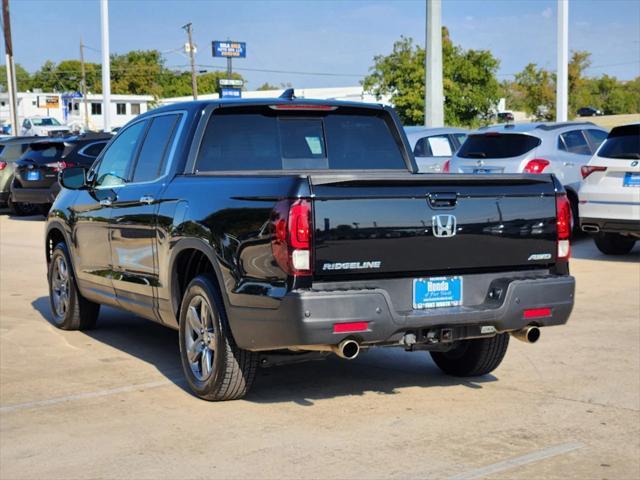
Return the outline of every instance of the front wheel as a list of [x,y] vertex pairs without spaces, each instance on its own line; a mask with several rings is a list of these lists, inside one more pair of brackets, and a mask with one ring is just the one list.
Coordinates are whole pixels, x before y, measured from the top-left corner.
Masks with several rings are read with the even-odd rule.
[[65,330],[82,330],[94,328],[99,313],[100,305],[85,299],[78,290],[75,280],[66,244],[60,243],[54,248],[48,268],[49,295],[53,322],[56,327]]
[[455,376],[465,377],[486,375],[496,369],[502,361],[506,353],[509,341],[509,335],[505,333],[496,335],[494,337],[459,341],[451,350],[444,352],[430,352],[432,358],[436,364],[444,373]]
[[211,401],[232,400],[242,398],[249,390],[253,382],[258,364],[258,355],[240,348],[236,345],[229,328],[223,304],[212,277],[208,275],[200,275],[193,279],[188,286],[181,304],[179,334],[181,360],[185,376],[192,391],[201,398]]
[[594,237],[594,240],[597,247],[602,253],[609,255],[622,255],[630,253],[634,246],[636,241],[634,238],[612,233],[603,233],[601,232]]

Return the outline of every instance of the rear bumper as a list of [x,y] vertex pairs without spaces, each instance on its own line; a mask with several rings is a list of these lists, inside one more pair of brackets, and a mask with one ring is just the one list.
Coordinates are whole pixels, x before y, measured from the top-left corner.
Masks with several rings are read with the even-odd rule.
[[11,187],[11,194],[13,202],[18,203],[43,204],[52,204],[60,191],[60,185],[56,182],[47,188],[18,188],[13,185]]
[[[574,304],[575,279],[570,276],[547,275],[542,277],[522,278],[503,278],[492,281],[487,293],[498,288],[501,292],[498,300],[487,297],[485,301],[475,306],[466,306],[421,310],[398,310],[394,308],[394,299],[388,290],[380,288],[350,290],[306,291],[294,291],[284,297],[279,308],[274,310],[258,309],[244,309],[243,315],[232,315],[231,326],[236,341],[241,348],[252,350],[268,350],[309,345],[335,345],[346,338],[353,338],[365,345],[398,343],[406,333],[421,333],[423,329],[456,327],[491,326],[498,332],[506,332],[523,328],[528,325],[547,326],[566,324]],[[333,332],[333,324],[368,321],[368,331],[349,334]],[[533,319],[524,318],[524,310],[549,307],[551,315]],[[248,310],[258,311],[248,315]]]
[[588,233],[596,233],[600,231],[602,232],[628,234],[626,233],[640,234],[640,221],[605,218],[581,218],[580,223],[583,230]]

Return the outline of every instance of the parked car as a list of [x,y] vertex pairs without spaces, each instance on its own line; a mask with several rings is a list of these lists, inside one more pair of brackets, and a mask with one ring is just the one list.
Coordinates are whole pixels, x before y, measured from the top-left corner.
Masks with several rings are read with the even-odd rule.
[[290,91],[281,99],[221,100],[192,102],[162,107],[135,118],[113,139],[90,170],[75,166],[61,171],[62,190],[48,215],[45,244],[53,325],[66,330],[90,328],[95,324],[101,304],[120,308],[179,330],[180,354],[187,382],[196,395],[208,400],[240,399],[249,389],[258,366],[288,358],[298,361],[332,353],[346,359],[356,358],[361,350],[379,346],[398,346],[410,351],[430,351],[435,363],[446,373],[461,376],[483,375],[495,369],[505,357],[510,333],[531,343],[537,339],[542,326],[565,324],[573,307],[575,281],[568,273],[570,210],[562,185],[550,174],[531,179],[514,174],[500,179],[415,175],[418,169],[394,110],[375,104],[296,99]]
[[501,112],[497,113],[497,119],[502,122],[510,122],[514,121],[514,114],[511,112]]
[[46,117],[36,116],[34,117],[28,117],[23,120],[20,136],[34,136],[57,137],[63,137],[68,135],[71,133],[69,127],[60,123],[55,117]]
[[466,137],[467,131],[463,129],[450,127],[440,128],[427,128],[420,126],[412,126],[404,128],[408,140],[418,165],[419,173],[438,173],[448,171],[448,164],[451,157],[460,147]]
[[611,130],[607,139],[601,146],[586,166],[582,167],[583,180],[579,189],[581,227],[583,231],[593,234],[597,248],[605,254],[616,255],[629,253],[640,236],[640,123],[616,127]]
[[602,111],[596,108],[592,107],[583,107],[579,109],[576,111],[578,117],[600,116],[604,114]]
[[578,197],[577,192],[582,178],[580,168],[586,164],[599,146],[607,138],[607,131],[589,122],[548,122],[498,125],[482,128],[469,135],[462,147],[452,158],[450,168],[451,172],[481,174],[508,173],[550,173],[555,175],[565,188],[572,207],[574,227],[578,230]]
[[[39,137],[9,137],[0,139],[0,207],[10,207],[13,211],[14,207],[10,203],[10,186],[13,180],[14,175],[15,163],[24,153],[32,142]],[[26,211],[21,213],[27,213]]]
[[88,134],[64,139],[37,140],[31,143],[28,149],[19,160],[15,161],[15,171],[13,180],[10,187],[10,200],[15,213],[20,214],[35,205],[47,210],[59,192],[58,173],[69,166],[81,166],[88,169],[111,138],[109,134]]

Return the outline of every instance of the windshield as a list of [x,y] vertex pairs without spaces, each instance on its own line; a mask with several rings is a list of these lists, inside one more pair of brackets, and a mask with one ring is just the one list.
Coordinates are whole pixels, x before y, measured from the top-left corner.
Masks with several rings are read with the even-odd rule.
[[631,159],[640,159],[640,125],[630,125],[613,129],[606,140],[602,145],[597,155],[604,158]]
[[48,117],[44,118],[35,118],[31,119],[33,125],[36,126],[60,126],[61,124],[59,121],[54,118]]
[[539,138],[528,135],[520,134],[507,134],[487,133],[487,134],[469,135],[459,150],[458,156],[462,158],[492,158],[497,159],[515,157],[521,156],[540,145],[541,141]]

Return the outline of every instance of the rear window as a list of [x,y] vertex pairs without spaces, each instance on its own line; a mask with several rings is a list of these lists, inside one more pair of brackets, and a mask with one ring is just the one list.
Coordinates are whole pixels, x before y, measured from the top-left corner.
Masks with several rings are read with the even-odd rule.
[[364,113],[360,110],[339,107],[335,112],[298,111],[294,113],[263,108],[259,109],[237,108],[224,109],[214,112],[206,128],[198,156],[196,167],[198,171],[291,170],[407,169],[401,149],[384,118],[387,114],[382,112]]
[[424,137],[418,140],[414,149],[414,155],[417,157],[450,156],[455,149],[451,144],[448,135],[437,135],[439,136]]
[[603,143],[598,152],[598,156],[605,158],[630,159],[640,159],[640,125],[632,125],[622,127],[614,128],[605,142]]
[[62,143],[35,143],[30,146],[29,150],[25,153],[24,157],[32,160],[38,163],[47,163],[58,160],[64,156],[66,146]]
[[539,138],[528,135],[518,134],[498,134],[488,133],[490,134],[469,135],[458,152],[458,156],[462,158],[504,158],[517,157],[525,154],[540,145],[541,141]]

